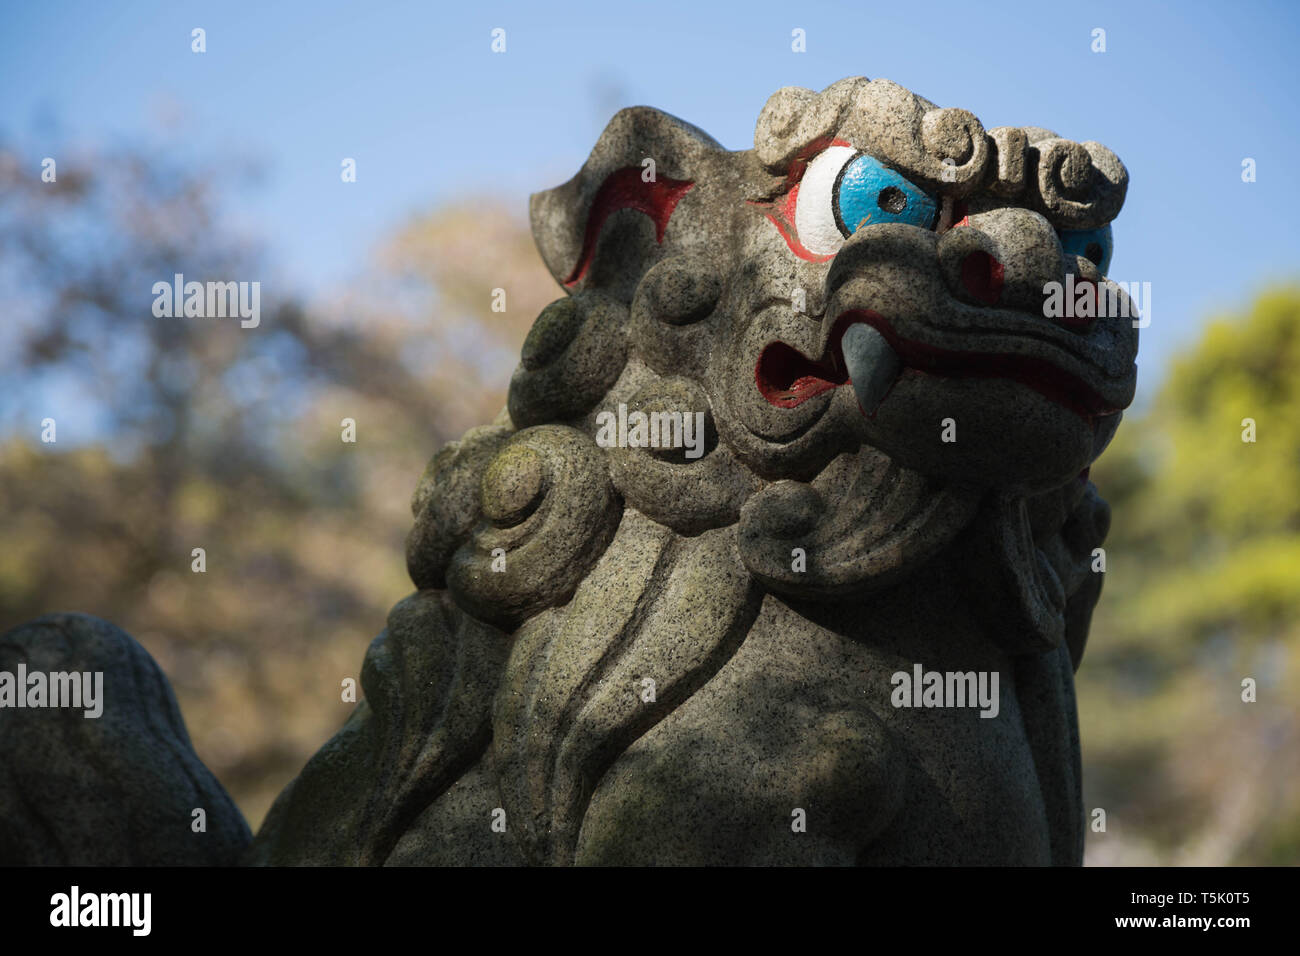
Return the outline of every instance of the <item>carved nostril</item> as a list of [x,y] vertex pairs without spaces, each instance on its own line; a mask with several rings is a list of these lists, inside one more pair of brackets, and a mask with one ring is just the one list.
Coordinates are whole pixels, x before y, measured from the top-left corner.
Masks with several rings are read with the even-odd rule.
[[967,254],[962,261],[961,270],[961,279],[963,287],[973,298],[987,305],[996,305],[1001,296],[1004,276],[1004,268],[1001,262],[983,250],[976,250]]

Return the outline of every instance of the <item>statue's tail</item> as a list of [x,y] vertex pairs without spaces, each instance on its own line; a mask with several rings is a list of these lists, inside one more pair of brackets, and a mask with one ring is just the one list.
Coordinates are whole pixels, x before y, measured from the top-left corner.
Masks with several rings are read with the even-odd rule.
[[0,865],[223,865],[236,863],[252,838],[248,826],[227,793],[194,753],[170,684],[149,654],[129,635],[106,621],[80,614],[55,614],[27,623],[0,636]]

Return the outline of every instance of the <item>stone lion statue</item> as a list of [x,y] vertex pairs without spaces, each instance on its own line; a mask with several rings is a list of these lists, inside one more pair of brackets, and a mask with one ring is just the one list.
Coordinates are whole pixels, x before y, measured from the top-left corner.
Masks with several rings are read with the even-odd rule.
[[[0,640],[0,667],[105,672],[103,719],[50,710],[0,710],[0,862],[350,864],[1080,864],[1084,830],[1074,679],[1102,582],[1097,560],[1110,516],[1087,475],[1134,395],[1137,333],[1124,291],[1104,277],[1128,174],[1111,150],[1034,127],[985,129],[971,113],[934,104],[889,81],[849,78],[820,91],[782,88],[759,115],[753,150],[729,152],[699,129],[650,107],[619,111],[574,179],[531,198],[531,223],[540,255],[566,294],[541,312],[525,342],[502,414],[437,452],[416,487],[406,561],[417,591],[396,605],[363,662],[364,701],[279,797],[256,837],[191,749],[168,683],[144,650],[111,624],[77,615],[43,617]],[[190,832],[194,808],[206,809],[207,832]],[[1045,305],[1064,288],[1065,310]]]

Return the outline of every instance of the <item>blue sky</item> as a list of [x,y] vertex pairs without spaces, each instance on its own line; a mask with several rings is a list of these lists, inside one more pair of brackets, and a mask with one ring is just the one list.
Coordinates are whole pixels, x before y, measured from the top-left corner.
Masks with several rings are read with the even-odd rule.
[[[969,108],[986,125],[1043,125],[1075,140],[1097,139],[1118,152],[1132,174],[1127,204],[1117,223],[1113,279],[1152,282],[1152,325],[1142,333],[1142,391],[1148,393],[1170,356],[1214,310],[1238,306],[1264,282],[1300,276],[1297,91],[1300,3],[913,3],[635,2],[426,3],[51,2],[6,5],[0,13],[0,132],[38,168],[46,143],[172,142],[157,136],[159,115],[178,117],[185,148],[210,160],[257,160],[266,173],[257,186],[231,198],[230,221],[266,243],[279,272],[307,296],[326,296],[332,284],[360,271],[375,243],[416,211],[468,194],[492,193],[524,210],[528,193],[566,180],[582,164],[606,119],[620,106],[644,103],[669,111],[707,130],[730,149],[749,148],[757,115],[769,94],[785,84],[821,88],[847,75],[890,78],[943,105]],[[338,177],[342,157],[358,160],[358,183],[345,187]],[[207,30],[207,53],[190,53],[191,28]],[[506,29],[507,53],[491,53],[491,29]],[[1258,182],[1240,181],[1244,157],[1257,160]],[[791,52],[792,29],[806,30],[807,53]],[[1106,30],[1106,53],[1089,49],[1097,26]]]

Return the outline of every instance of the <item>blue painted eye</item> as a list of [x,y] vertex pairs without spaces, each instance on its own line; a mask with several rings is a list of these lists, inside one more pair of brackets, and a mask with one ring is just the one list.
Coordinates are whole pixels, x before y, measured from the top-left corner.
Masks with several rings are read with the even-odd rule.
[[1108,224],[1102,228],[1087,230],[1058,230],[1058,235],[1064,252],[1089,259],[1095,264],[1103,275],[1108,273],[1113,250],[1112,226]]
[[936,200],[875,159],[849,146],[834,145],[821,152],[808,166],[800,182],[795,215],[795,227],[802,246],[820,257],[834,255],[852,234],[863,225],[886,223],[902,223],[928,229],[934,225],[938,208]]
[[928,229],[934,225],[938,207],[936,201],[895,171],[886,167],[871,156],[860,154],[843,166],[832,191],[836,225],[846,238],[863,226],[884,223],[901,223]]

